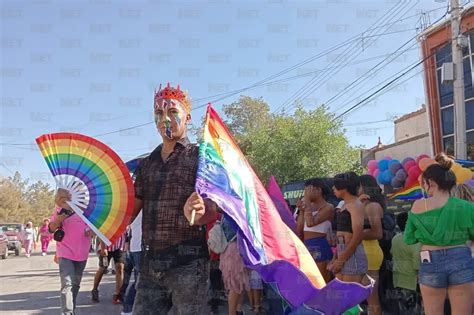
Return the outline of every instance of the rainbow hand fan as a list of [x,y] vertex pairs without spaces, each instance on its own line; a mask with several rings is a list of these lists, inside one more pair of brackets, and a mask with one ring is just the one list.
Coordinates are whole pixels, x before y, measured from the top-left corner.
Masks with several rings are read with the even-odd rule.
[[116,153],[106,145],[93,138],[84,135],[72,133],[55,133],[39,136],[36,141],[58,187],[68,190],[71,194],[71,201],[67,202],[104,243],[110,245],[123,234],[132,216],[134,203],[134,192],[132,180],[126,166]]

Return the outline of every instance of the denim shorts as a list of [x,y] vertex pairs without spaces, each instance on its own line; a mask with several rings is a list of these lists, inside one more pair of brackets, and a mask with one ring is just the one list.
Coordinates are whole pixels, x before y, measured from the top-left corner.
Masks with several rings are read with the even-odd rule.
[[253,270],[251,270],[250,273],[250,288],[253,289],[263,289],[263,285],[262,280],[260,276],[257,271]]
[[446,288],[451,285],[457,285],[472,282],[474,282],[474,262],[472,258],[470,249],[467,247],[456,247],[453,248],[429,251],[431,262],[423,262],[420,264],[419,277],[419,283],[434,288]]
[[323,262],[330,261],[333,257],[332,249],[331,249],[330,245],[327,240],[326,236],[319,236],[321,237],[317,237],[309,239],[304,241],[304,243],[315,261],[318,262]]

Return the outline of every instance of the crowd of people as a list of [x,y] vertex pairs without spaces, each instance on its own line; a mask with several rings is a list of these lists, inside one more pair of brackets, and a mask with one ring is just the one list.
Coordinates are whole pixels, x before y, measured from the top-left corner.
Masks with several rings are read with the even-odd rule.
[[[225,290],[229,315],[242,314],[242,305],[246,291],[254,314],[263,312],[264,301],[269,314],[283,314],[284,303],[270,284],[263,283],[257,273],[246,268],[237,248],[236,236],[237,231],[231,220],[210,200],[205,200],[194,191],[198,161],[198,147],[190,142],[186,134],[186,125],[190,122],[191,102],[186,92],[169,85],[155,92],[154,107],[155,122],[163,141],[148,157],[143,159],[135,171],[135,213],[142,217],[133,218],[130,241],[134,247],[126,250],[126,255],[113,254],[121,245],[114,244],[109,249],[100,244],[101,265],[96,275],[92,296],[97,302],[100,279],[105,269],[104,258],[108,261],[113,258],[119,275],[113,302],[123,302],[123,314],[208,314],[215,309],[215,301],[223,298],[219,291]],[[334,279],[365,284],[375,280],[375,287],[367,301],[367,313],[380,315],[389,301],[395,301],[398,307],[404,308],[403,314],[416,313],[423,304],[425,314],[443,314],[446,298],[454,314],[471,314],[474,279],[474,261],[466,241],[474,239],[474,207],[472,199],[467,201],[451,196],[451,192],[466,189],[472,195],[471,187],[455,188],[456,181],[450,167],[452,160],[442,154],[436,158],[438,163],[428,167],[421,176],[421,185],[428,196],[415,202],[411,211],[396,218],[401,234],[387,239],[387,230],[392,229],[381,189],[374,178],[369,175],[358,176],[351,171],[334,176],[333,187],[326,187],[322,181],[315,179],[306,182],[304,198],[299,202],[295,213],[297,232],[315,261],[325,281]],[[72,197],[66,190],[58,190],[56,197],[58,208],[49,225],[49,232],[55,234],[61,281],[61,302],[63,314],[74,314],[77,294],[88,255],[92,234],[85,223],[71,210],[66,202]],[[217,224],[225,237],[225,243],[216,244],[213,240],[212,226]],[[337,205],[329,204],[326,197],[332,192],[340,201]],[[210,246],[218,252],[209,252],[208,242]],[[132,283],[130,279],[133,272],[136,280]],[[142,231],[136,233],[138,225]]]

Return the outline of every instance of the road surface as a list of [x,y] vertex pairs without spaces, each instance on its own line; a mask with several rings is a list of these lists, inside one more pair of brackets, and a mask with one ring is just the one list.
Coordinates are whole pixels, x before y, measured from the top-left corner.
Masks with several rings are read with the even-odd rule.
[[[0,314],[4,315],[11,314],[60,314],[60,303],[59,296],[60,282],[58,265],[53,262],[54,253],[50,252],[46,257],[36,252],[28,259],[24,255],[14,256],[10,251],[10,256],[5,260],[0,260]],[[91,315],[106,314],[116,315],[121,313],[121,305],[113,305],[111,301],[115,285],[115,276],[111,274],[104,275],[99,288],[101,301],[97,303],[92,303],[90,292],[92,288],[94,275],[98,265],[98,260],[96,254],[90,254],[84,273],[78,298],[78,304],[77,315]]]

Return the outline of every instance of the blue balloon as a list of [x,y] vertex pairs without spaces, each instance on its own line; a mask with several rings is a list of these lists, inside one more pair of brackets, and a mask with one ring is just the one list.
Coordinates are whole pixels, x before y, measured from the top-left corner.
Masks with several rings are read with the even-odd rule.
[[402,169],[404,168],[400,169],[396,172],[395,177],[396,178],[400,180],[401,181],[405,181],[408,176],[408,175],[404,169]]
[[387,160],[380,160],[378,163],[378,167],[380,170],[380,172],[386,171],[387,170],[389,165],[389,161]]
[[377,181],[379,184],[383,184],[383,172],[380,172],[377,176]]
[[403,187],[403,182],[398,179],[395,177],[393,178],[392,178],[391,182],[391,186],[394,188],[399,188]]
[[389,162],[389,166],[393,164],[402,164],[398,161],[400,160],[393,159],[395,160],[390,160]]
[[391,174],[396,174],[397,171],[403,167],[401,163],[397,160],[393,160],[389,162],[389,170],[393,173]]
[[386,171],[382,172],[382,179],[383,179],[382,183],[386,185],[388,185],[390,184],[392,179],[394,176],[390,170],[384,170]]

